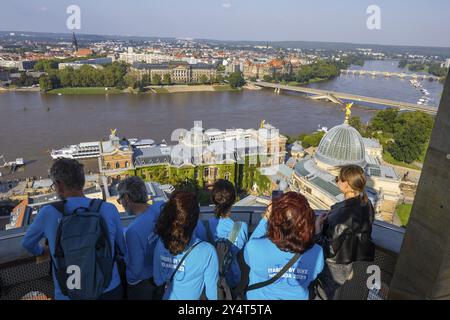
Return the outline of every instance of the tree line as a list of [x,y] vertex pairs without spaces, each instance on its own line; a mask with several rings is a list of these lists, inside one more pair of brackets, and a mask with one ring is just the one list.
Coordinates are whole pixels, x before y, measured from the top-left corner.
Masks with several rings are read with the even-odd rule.
[[410,61],[406,59],[403,59],[399,61],[398,67],[401,68],[408,68],[409,71],[414,72],[426,71],[426,72],[437,77],[443,77],[447,76],[448,70],[448,68],[443,68],[440,63],[436,63],[430,62],[429,63],[423,62],[418,62]]
[[363,137],[374,138],[380,141],[385,151],[390,153],[395,160],[410,164],[416,161],[422,162],[428,146],[434,124],[434,118],[430,115],[419,111],[411,112],[401,112],[397,109],[391,108],[377,112],[368,124],[363,124],[359,117],[355,116],[350,119],[349,124],[359,131]]
[[[39,79],[39,83],[42,91],[47,91],[58,88],[77,87],[114,87],[120,89],[130,87],[142,91],[146,86],[153,85],[169,85],[173,84],[170,74],[155,74],[151,77],[147,74],[141,75],[137,70],[130,70],[129,65],[122,62],[116,62],[109,64],[97,69],[89,65],[83,65],[78,69],[74,69],[70,67],[60,70],[56,69],[52,61],[45,61],[36,68],[38,70],[46,70],[46,74]],[[215,77],[211,78],[206,75],[201,75],[198,80],[199,84],[227,83],[234,88],[242,87],[245,82],[240,72],[235,72],[226,77],[219,74]]]
[[63,87],[115,87],[120,89],[124,89],[126,85],[125,80],[125,76],[127,73],[127,67],[125,63],[114,62],[114,63],[106,65],[100,70],[88,65],[82,65],[79,69],[67,68],[60,70],[50,69],[47,74],[41,77],[39,83],[42,91],[46,91]]

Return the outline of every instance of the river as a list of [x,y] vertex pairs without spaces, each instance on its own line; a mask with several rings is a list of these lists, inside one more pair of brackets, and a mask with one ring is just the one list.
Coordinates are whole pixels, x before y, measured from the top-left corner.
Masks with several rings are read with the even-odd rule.
[[[240,92],[205,92],[166,94],[133,94],[68,96],[47,95],[33,92],[8,92],[0,93],[0,153],[8,162],[20,157],[29,163],[12,176],[3,168],[1,180],[34,176],[46,177],[52,161],[49,155],[49,150],[86,141],[95,141],[108,138],[110,128],[118,128],[118,136],[130,138],[150,138],[158,142],[165,138],[169,144],[172,131],[178,128],[192,128],[195,121],[202,120],[204,129],[215,128],[219,129],[236,128],[257,128],[263,119],[280,129],[281,133],[290,135],[315,131],[320,126],[332,127],[343,122],[344,116],[343,108],[331,103],[311,100],[296,94],[287,94],[277,95],[269,90],[252,91],[246,90]],[[331,81],[310,85],[314,87],[415,103],[421,94],[409,84],[409,80],[377,78],[343,75]],[[399,71],[394,61],[367,61],[364,69],[384,71]],[[424,81],[424,85],[430,92],[437,106],[443,87],[441,83]],[[360,117],[364,121],[368,121],[374,114],[373,110],[355,107],[352,113]],[[85,163],[88,170],[96,171],[97,161],[90,160]]]

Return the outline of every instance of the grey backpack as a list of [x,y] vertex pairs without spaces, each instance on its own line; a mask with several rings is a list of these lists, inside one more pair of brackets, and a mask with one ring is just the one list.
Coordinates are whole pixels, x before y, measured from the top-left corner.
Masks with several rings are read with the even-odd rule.
[[63,216],[58,226],[55,245],[55,266],[56,276],[60,287],[63,294],[75,300],[88,300],[97,299],[110,284],[115,260],[112,253],[112,246],[109,236],[107,224],[99,212],[103,201],[98,199],[92,199],[88,208],[78,208],[68,215],[64,209],[64,202],[53,205]]

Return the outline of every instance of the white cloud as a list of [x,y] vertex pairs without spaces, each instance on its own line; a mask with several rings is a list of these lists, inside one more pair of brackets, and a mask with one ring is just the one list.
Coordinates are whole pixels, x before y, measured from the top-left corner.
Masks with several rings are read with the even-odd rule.
[[231,7],[231,3],[222,3],[221,6],[226,9],[232,8]]

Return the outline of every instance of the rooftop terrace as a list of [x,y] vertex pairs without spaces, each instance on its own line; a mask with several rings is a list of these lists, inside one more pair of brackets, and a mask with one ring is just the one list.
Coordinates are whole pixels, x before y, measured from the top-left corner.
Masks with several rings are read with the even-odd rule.
[[[27,228],[26,226],[21,228],[0,232],[0,300],[37,299],[53,298],[53,284],[50,272],[50,262],[37,263],[36,258],[29,255],[20,245]],[[355,271],[353,279],[346,283],[342,291],[341,299],[365,300],[370,299],[386,299],[391,279],[393,275],[397,257],[404,235],[403,229],[382,222],[376,221],[373,230],[373,238],[376,245],[376,252],[375,261],[371,263],[360,262],[355,264]],[[232,211],[233,217],[248,223],[251,231],[255,228],[266,208],[262,207],[234,207]],[[369,291],[366,285],[367,277],[367,267],[373,264],[378,265],[381,270],[382,288],[378,291]],[[213,207],[201,207],[201,219],[207,219],[214,215]],[[122,216],[122,222],[125,227],[133,220],[134,216]]]

